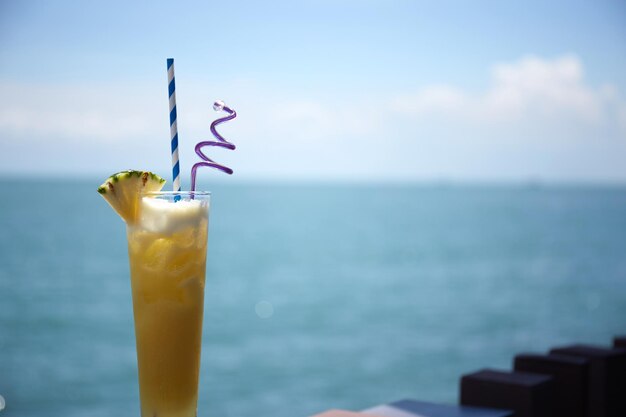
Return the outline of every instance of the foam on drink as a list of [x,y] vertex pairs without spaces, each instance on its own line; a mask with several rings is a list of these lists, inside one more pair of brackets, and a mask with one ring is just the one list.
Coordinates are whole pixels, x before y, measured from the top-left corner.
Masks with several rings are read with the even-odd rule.
[[138,227],[150,232],[159,233],[166,235],[170,235],[189,226],[194,226],[207,219],[207,210],[206,203],[198,200],[183,200],[175,202],[147,197],[143,197],[140,204],[140,212],[139,216]]

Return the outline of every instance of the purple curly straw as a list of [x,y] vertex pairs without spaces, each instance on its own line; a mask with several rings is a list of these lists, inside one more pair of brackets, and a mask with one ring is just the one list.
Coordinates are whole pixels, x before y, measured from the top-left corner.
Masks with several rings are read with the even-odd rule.
[[195,152],[200,158],[207,162],[199,162],[193,165],[191,172],[191,192],[195,191],[196,175],[197,168],[203,166],[215,168],[229,175],[233,173],[233,170],[223,165],[217,163],[210,159],[202,152],[201,148],[205,146],[214,146],[226,148],[231,150],[235,150],[235,145],[225,140],[215,129],[217,125],[233,119],[237,117],[237,113],[222,102],[219,100],[214,103],[213,107],[215,111],[219,111],[224,110],[229,116],[217,119],[210,125],[211,132],[218,141],[207,141],[199,142],[195,147]]

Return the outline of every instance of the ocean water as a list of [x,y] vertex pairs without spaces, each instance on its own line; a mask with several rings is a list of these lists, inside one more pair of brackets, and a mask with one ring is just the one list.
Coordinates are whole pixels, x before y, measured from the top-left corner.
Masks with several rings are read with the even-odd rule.
[[[613,335],[626,333],[626,187],[561,187],[412,185],[394,186],[223,184],[213,187],[199,408],[199,416],[246,416],[304,417],[329,408],[361,409],[406,397],[451,403],[457,401],[459,375],[485,367],[509,368],[515,352],[544,351],[555,345],[577,342],[609,344]],[[0,393],[7,402],[1,417],[60,416],[139,416],[139,406],[131,299],[124,226],[95,191],[98,181],[45,183],[0,181],[0,366]]]

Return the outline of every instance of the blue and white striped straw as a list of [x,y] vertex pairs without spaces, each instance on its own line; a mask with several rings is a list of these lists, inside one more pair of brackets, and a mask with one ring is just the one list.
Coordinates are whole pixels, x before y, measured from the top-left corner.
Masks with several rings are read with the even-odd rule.
[[167,61],[169,100],[170,124],[171,146],[173,177],[173,191],[181,191],[180,172],[178,145],[177,120],[175,88],[174,65],[174,58],[168,58]]

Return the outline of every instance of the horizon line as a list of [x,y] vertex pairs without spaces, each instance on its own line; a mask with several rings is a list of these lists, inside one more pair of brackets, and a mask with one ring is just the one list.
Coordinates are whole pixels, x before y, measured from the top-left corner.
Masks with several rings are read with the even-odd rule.
[[[397,178],[357,178],[303,177],[299,178],[265,177],[250,178],[249,176],[243,177],[231,177],[217,176],[211,180],[204,179],[199,183],[211,183],[215,185],[222,186],[230,184],[234,186],[259,184],[292,186],[297,185],[366,186],[370,185],[379,186],[439,186],[444,187],[467,186],[478,186],[495,187],[508,186],[524,188],[549,188],[560,187],[573,188],[577,187],[620,188],[626,187],[626,179],[556,179],[534,178],[488,178],[470,177],[466,178],[450,177]],[[92,173],[86,174],[52,173],[22,173],[0,172],[0,182],[4,183],[14,181],[33,182],[40,181],[46,183],[60,181],[68,181],[74,183],[82,183],[90,181],[98,183],[109,177]],[[172,180],[166,179],[169,185]]]

